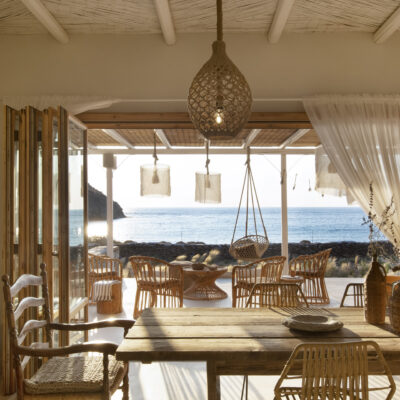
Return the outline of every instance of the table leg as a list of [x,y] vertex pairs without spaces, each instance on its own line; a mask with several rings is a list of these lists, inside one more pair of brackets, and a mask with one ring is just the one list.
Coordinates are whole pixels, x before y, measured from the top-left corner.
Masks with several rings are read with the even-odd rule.
[[220,390],[220,377],[216,372],[216,365],[215,361],[207,361],[207,386],[208,394],[207,399],[210,400],[219,400],[221,399]]

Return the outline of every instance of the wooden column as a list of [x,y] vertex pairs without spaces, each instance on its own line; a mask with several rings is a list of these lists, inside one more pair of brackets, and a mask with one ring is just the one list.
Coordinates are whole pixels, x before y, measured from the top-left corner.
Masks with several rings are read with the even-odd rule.
[[286,260],[283,272],[284,274],[288,274],[288,258],[289,254],[288,249],[288,216],[287,193],[287,179],[286,158],[286,154],[281,154],[281,226],[282,224],[281,233],[281,255],[286,257]]

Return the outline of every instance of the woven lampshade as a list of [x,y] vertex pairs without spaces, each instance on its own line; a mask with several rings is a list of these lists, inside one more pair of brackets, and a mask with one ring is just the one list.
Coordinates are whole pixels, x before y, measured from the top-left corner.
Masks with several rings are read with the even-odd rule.
[[195,197],[195,201],[201,203],[221,203],[221,174],[219,173],[211,174],[196,172],[196,180]]
[[251,110],[252,99],[250,87],[242,74],[225,53],[225,43],[222,39],[222,5],[221,0],[217,0],[217,40],[212,45],[212,56],[203,66],[195,77],[189,89],[188,104],[188,111],[195,128],[208,139],[231,139],[239,133],[248,120]]
[[148,164],[140,166],[141,188],[141,196],[171,196],[170,175],[170,168],[168,165],[160,164]]

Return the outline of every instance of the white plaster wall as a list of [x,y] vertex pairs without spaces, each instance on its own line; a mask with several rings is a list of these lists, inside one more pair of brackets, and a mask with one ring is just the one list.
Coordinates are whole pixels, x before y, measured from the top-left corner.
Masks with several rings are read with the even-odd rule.
[[[97,95],[151,101],[147,103],[139,101],[116,107],[128,111],[156,111],[184,109],[189,86],[195,74],[210,55],[211,45],[214,35],[206,34],[178,35],[177,45],[167,47],[160,35],[72,35],[69,45],[61,45],[48,35],[18,36],[0,36],[0,95],[68,94],[73,95]],[[370,34],[356,33],[296,34],[285,35],[277,45],[270,45],[263,33],[246,34],[229,34],[225,36],[228,53],[249,81],[255,100],[254,110],[261,111],[271,109],[285,111],[302,107],[294,100],[313,94],[324,93],[400,93],[400,34],[396,35],[382,45],[375,45]],[[271,100],[282,99],[288,102]]]

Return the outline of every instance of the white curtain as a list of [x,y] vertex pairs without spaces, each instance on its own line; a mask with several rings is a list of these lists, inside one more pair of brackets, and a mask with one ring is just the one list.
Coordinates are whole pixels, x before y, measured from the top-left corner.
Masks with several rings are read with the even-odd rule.
[[310,98],[304,100],[305,109],[311,121],[332,164],[350,193],[367,214],[369,210],[370,186],[372,182],[374,195],[373,200],[374,205],[373,211],[379,217],[390,204],[393,198],[395,212],[390,218],[389,224],[393,222],[393,232],[387,229],[383,232],[393,244],[400,244],[400,96],[381,96],[360,95],[356,96],[318,96]]
[[316,149],[315,158],[315,172],[316,176],[315,189],[317,191],[323,195],[328,195],[342,197],[346,196],[348,204],[351,204],[354,200],[351,195],[348,191],[346,186],[338,174],[335,168],[331,162],[322,145]]

